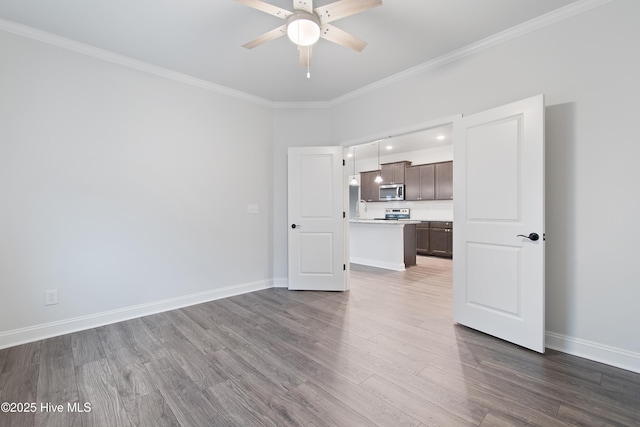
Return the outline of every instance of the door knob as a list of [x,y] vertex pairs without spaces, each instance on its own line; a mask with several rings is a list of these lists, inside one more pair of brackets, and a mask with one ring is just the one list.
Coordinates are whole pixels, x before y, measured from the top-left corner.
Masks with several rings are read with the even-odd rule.
[[519,234],[517,237],[522,237],[530,239],[531,241],[535,241],[539,240],[540,237],[539,236],[537,233],[530,233],[528,236]]
[[292,223],[291,228],[294,229],[301,227],[301,225],[297,224],[293,224]]

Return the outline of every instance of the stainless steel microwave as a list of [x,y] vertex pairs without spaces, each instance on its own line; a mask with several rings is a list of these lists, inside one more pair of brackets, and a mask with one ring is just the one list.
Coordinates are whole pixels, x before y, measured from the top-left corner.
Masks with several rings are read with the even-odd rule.
[[404,194],[404,190],[405,184],[383,184],[379,186],[379,201],[386,201],[403,200],[405,199]]

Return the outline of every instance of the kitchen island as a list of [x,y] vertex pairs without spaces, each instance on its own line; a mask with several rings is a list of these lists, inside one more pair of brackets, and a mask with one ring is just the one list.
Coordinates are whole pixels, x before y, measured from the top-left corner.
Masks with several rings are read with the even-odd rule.
[[405,268],[416,264],[416,225],[421,221],[403,220],[388,220],[359,219],[350,221],[350,262],[352,263],[399,271],[403,271]]

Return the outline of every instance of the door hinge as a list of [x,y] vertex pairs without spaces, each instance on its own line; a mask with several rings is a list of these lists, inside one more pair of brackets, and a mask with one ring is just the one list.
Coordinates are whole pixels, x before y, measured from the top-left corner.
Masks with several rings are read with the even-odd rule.
[[346,264],[343,264],[343,271],[346,271]]
[[346,218],[346,212],[343,211],[343,218]]
[[343,166],[346,166],[346,162],[344,158],[343,161]]

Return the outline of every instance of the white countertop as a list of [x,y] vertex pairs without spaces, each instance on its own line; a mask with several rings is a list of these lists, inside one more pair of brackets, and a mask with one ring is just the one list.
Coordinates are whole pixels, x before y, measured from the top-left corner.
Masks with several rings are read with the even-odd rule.
[[365,219],[351,219],[349,223],[373,224],[386,225],[396,226],[401,225],[403,226],[407,224],[419,224],[423,221],[417,220],[387,220]]

